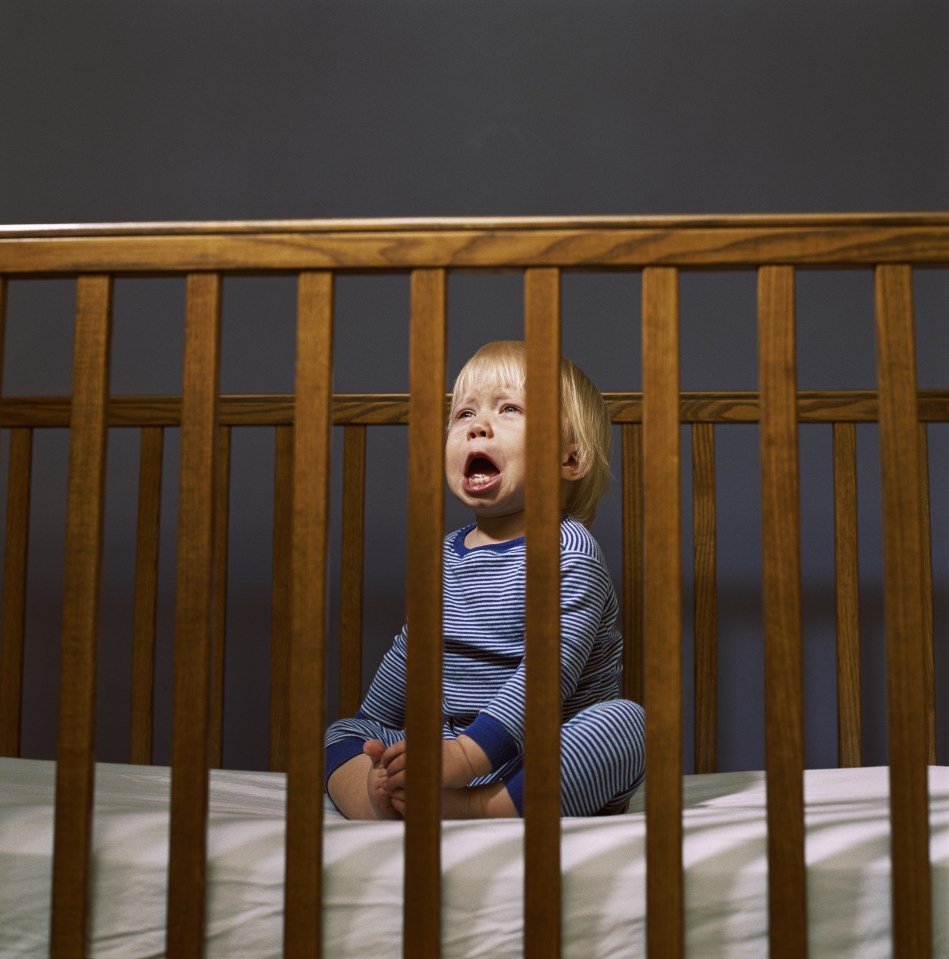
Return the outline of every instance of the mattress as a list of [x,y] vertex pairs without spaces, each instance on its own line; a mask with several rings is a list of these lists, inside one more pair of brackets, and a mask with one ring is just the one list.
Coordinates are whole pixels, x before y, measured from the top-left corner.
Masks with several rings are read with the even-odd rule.
[[[812,770],[805,772],[809,932],[812,957],[887,957],[891,954],[887,768]],[[765,775],[760,771],[687,776],[684,785],[684,851],[688,954],[706,959],[766,956],[767,917]],[[99,764],[96,771],[91,955],[101,957],[163,956],[170,772],[168,768]],[[208,848],[208,957],[279,956],[281,952],[285,776],[271,772],[211,772]],[[623,816],[563,820],[562,834],[564,955],[568,957],[625,957],[644,953],[644,820],[640,795]],[[443,932],[445,957],[520,957],[523,823],[514,819],[483,822],[446,822],[443,828]],[[401,929],[403,824],[353,823],[325,809],[325,956],[399,955]],[[55,766],[52,762],[0,758],[0,957],[39,957],[47,955]],[[935,955],[949,952],[949,767],[930,768]]]

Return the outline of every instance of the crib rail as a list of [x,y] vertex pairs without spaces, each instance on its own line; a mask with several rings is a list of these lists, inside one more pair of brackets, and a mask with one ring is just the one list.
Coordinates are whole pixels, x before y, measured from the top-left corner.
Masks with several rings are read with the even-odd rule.
[[[150,761],[158,514],[164,431],[181,430],[181,457],[168,948],[176,957],[202,954],[208,768],[220,762],[229,444],[232,429],[271,427],[276,450],[271,726],[271,767],[288,771],[286,955],[320,955],[320,820],[322,707],[330,433],[333,423],[345,428],[344,576],[343,649],[359,650],[366,428],[409,423],[413,582],[407,599],[415,644],[428,650],[411,664],[409,726],[420,745],[409,776],[405,954],[439,954],[439,672],[442,406],[446,270],[524,270],[529,404],[550,414],[531,423],[528,441],[533,457],[552,466],[533,475],[528,495],[528,649],[539,666],[528,672],[525,944],[534,956],[559,950],[559,816],[555,738],[559,680],[556,658],[536,655],[559,631],[556,605],[543,601],[557,583],[555,459],[549,450],[558,420],[554,373],[559,353],[560,279],[563,270],[634,270],[643,272],[643,393],[607,396],[622,437],[627,690],[647,704],[647,879],[649,955],[684,955],[681,808],[682,741],[680,423],[692,425],[697,771],[716,768],[715,439],[718,428],[749,423],[760,430],[765,562],[766,727],[772,956],[806,955],[797,431],[805,423],[823,424],[833,432],[837,542],[839,752],[842,765],[861,762],[855,490],[855,423],[879,422],[883,462],[895,956],[931,954],[926,765],[935,754],[926,423],[949,421],[949,392],[916,390],[911,269],[949,263],[949,217],[941,215],[383,221],[0,228],[0,318],[8,278],[78,276],[72,397],[0,397],[0,425],[10,432],[0,660],[0,752],[18,754],[32,444],[35,430],[68,426],[71,437],[51,954],[83,954],[87,934],[98,614],[106,431],[127,426],[141,430],[131,759]],[[876,278],[878,391],[800,392],[795,379],[794,271],[821,267],[872,268]],[[751,393],[682,393],[679,381],[679,281],[682,270],[751,268],[759,273],[759,389]],[[412,275],[411,395],[331,397],[334,276],[347,271],[409,271]],[[220,278],[233,272],[298,274],[297,371],[293,396],[219,396]],[[112,278],[187,274],[185,373],[182,396],[108,397]],[[359,654],[342,656],[339,699],[346,709],[359,700]]]

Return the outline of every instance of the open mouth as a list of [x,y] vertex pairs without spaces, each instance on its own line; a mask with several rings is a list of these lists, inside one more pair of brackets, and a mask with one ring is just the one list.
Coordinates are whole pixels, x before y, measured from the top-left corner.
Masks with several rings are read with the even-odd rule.
[[469,492],[478,493],[492,488],[500,478],[500,470],[492,460],[482,454],[475,454],[470,456],[465,466],[464,483],[465,489]]

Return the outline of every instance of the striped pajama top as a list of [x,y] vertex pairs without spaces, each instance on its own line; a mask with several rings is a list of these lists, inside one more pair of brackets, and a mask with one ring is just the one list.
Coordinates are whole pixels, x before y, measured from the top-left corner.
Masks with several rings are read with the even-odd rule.
[[[443,682],[444,738],[454,738],[463,732],[476,741],[490,757],[494,769],[523,753],[525,688],[524,651],[525,538],[469,549],[463,543],[473,524],[446,536],[443,549],[444,635]],[[561,522],[561,689],[562,723],[593,704],[619,697],[623,642],[616,627],[617,599],[599,544],[582,524],[568,516]],[[334,722],[327,734],[328,748],[343,739],[372,738],[374,733],[360,730],[360,720],[376,721],[396,730],[405,726],[405,690],[408,629],[405,625],[385,654],[356,718]]]

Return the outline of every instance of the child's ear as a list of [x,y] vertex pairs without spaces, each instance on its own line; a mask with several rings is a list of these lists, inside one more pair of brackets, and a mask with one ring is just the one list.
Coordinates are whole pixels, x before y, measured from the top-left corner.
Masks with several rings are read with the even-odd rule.
[[577,444],[570,444],[564,448],[561,460],[561,475],[562,479],[570,481],[575,481],[579,479],[584,475],[586,471],[581,465],[579,457],[579,452]]

